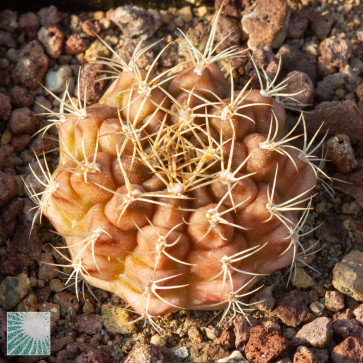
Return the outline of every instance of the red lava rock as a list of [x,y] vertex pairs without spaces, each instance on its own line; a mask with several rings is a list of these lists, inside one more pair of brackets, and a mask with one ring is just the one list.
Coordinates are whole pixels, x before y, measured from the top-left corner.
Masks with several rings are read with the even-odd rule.
[[335,313],[332,318],[332,321],[333,323],[337,321],[337,320],[346,319],[354,319],[354,314],[352,310],[348,308],[348,309],[345,310],[341,312]]
[[14,109],[11,115],[9,122],[9,128],[12,133],[16,135],[26,133],[31,134],[35,131],[37,119],[33,111],[25,107],[23,108]]
[[97,314],[80,314],[82,315],[78,315],[74,318],[74,322],[76,326],[76,328],[79,333],[92,334],[96,334],[96,333],[101,331],[103,324],[101,316]]
[[100,23],[96,20],[90,19],[88,19],[83,22],[81,27],[83,32],[88,36],[91,37],[96,37],[96,35],[100,33],[101,29]]
[[221,345],[226,349],[232,349],[235,345],[235,336],[233,332],[228,330],[224,331],[223,331],[222,335],[217,339],[215,341],[216,343]]
[[223,5],[222,13],[229,16],[235,17],[240,19],[242,15],[241,13],[243,9],[248,7],[249,6],[250,6],[251,1],[249,0],[215,0],[215,10],[219,10],[222,5]]
[[8,202],[17,195],[17,187],[16,180],[14,176],[14,175],[7,174],[1,171],[0,172],[0,206],[2,206]]
[[248,47],[254,50],[259,47],[268,46],[266,47],[277,48],[282,44],[285,38],[288,21],[290,14],[290,9],[286,0],[260,0],[256,2],[256,6],[251,13],[247,14],[242,17],[242,25],[243,29],[249,36]]
[[332,290],[334,291],[326,291],[325,296],[325,307],[330,310],[334,312],[337,312],[343,309],[345,305],[344,300],[344,296],[341,292]]
[[90,40],[83,37],[79,34],[78,33],[76,34],[72,34],[67,40],[65,44],[65,54],[70,55],[74,55],[76,54],[85,52],[89,45],[90,41]]
[[245,354],[248,360],[252,362],[256,362],[261,363],[268,362],[278,357],[288,346],[288,342],[286,338],[282,337],[277,331],[269,332],[261,326],[256,326],[251,328],[250,337],[246,346],[245,350]]
[[348,337],[343,341],[339,345],[335,346],[331,354],[331,358],[332,362],[337,363],[361,363],[363,360],[363,346],[362,342],[359,338],[355,337]]
[[38,88],[40,83],[42,83],[43,77],[48,69],[48,65],[49,59],[44,53],[43,47],[41,45],[37,40],[33,40],[24,47],[20,53],[18,61],[16,66],[13,71],[13,78],[16,84],[19,82],[24,84],[27,88],[32,89]]
[[323,13],[315,11],[311,13],[310,18],[310,26],[314,34],[321,40],[325,39],[328,35],[334,22],[334,19],[332,15],[327,11]]
[[47,302],[50,296],[51,292],[51,290],[49,286],[45,286],[41,288],[35,290],[35,294],[37,298],[38,303],[40,304],[44,302]]
[[56,293],[53,298],[54,303],[58,304],[60,307],[62,316],[65,316],[71,312],[75,312],[76,313],[79,309],[79,304],[77,300],[77,297],[71,293],[66,291],[62,291]]
[[9,32],[4,31],[0,30],[0,45],[4,45],[9,48],[16,48],[17,44],[11,33]]
[[343,67],[348,64],[348,61],[352,53],[352,45],[349,40],[339,36],[334,36],[323,40],[320,44],[320,49],[321,55],[320,60],[325,66],[330,67]]
[[3,93],[0,93],[0,119],[5,120],[5,121],[8,120],[11,114],[11,98]]
[[281,75],[283,76],[290,72],[297,71],[303,72],[307,74],[313,83],[315,83],[317,76],[317,62],[315,58],[311,53],[307,53],[300,50],[288,44],[284,44],[279,50],[277,54],[278,57],[281,57],[282,67],[282,71]]
[[153,35],[159,28],[162,24],[162,19],[159,13],[151,10],[147,11],[142,10],[139,8],[131,6],[123,6],[115,9],[116,10],[111,11],[109,15],[111,20],[118,26],[119,26],[123,33],[126,38],[140,38],[140,40],[150,39]]
[[15,151],[20,151],[24,150],[29,143],[31,139],[31,136],[26,134],[21,134],[23,135],[15,135],[12,139],[11,145],[12,145]]
[[360,304],[359,307],[358,307],[353,311],[357,321],[363,325],[363,304]]
[[56,25],[61,21],[61,17],[59,12],[57,8],[55,6],[51,5],[51,6],[40,9],[37,13],[38,16],[40,20],[41,25],[44,26]]
[[40,25],[39,19],[38,18],[36,14],[32,12],[27,12],[29,13],[23,14],[21,15],[18,22],[18,28],[25,31],[29,40],[33,40],[36,39],[37,32]]
[[[102,76],[101,70],[102,71],[104,67],[100,64],[86,64],[81,71],[80,78],[79,82],[80,82],[79,86],[77,85],[75,93],[78,98],[79,96],[81,100],[84,100],[85,93],[86,91],[86,102],[89,104],[95,103],[99,100],[103,93],[107,84],[106,80],[99,80]],[[80,90],[80,94],[78,94],[78,89]]]
[[343,338],[347,338],[349,336],[354,336],[363,339],[363,328],[356,320],[352,319],[338,319],[333,325],[333,332]]
[[350,195],[355,198],[358,204],[363,208],[363,158],[357,160],[357,166],[354,171],[348,174],[336,173],[334,176],[334,178],[342,180],[344,182],[340,182],[339,180],[334,180],[333,184],[334,188],[339,190],[344,193]]
[[284,93],[291,94],[296,94],[292,96],[294,100],[288,100],[289,103],[292,103],[291,107],[303,107],[303,105],[311,105],[313,102],[315,94],[315,88],[312,81],[308,75],[304,72],[294,71],[296,72],[291,72],[286,75],[286,78],[289,79],[286,84],[286,88],[284,89]]
[[301,12],[296,11],[292,10],[290,16],[287,29],[286,36],[287,38],[294,39],[298,39],[303,38],[308,26],[308,18]]
[[313,316],[310,312],[309,307],[310,303],[318,300],[317,292],[312,291],[308,292],[304,292],[299,290],[293,290],[282,297],[278,302],[277,307],[273,310],[273,314],[280,318],[281,321],[285,324],[292,327],[296,327],[300,324],[311,320]]
[[237,45],[241,42],[241,33],[240,29],[236,20],[227,16],[220,15],[217,25],[215,36],[215,42],[217,43],[222,42],[217,49],[217,52],[223,51],[225,49],[232,46]]
[[57,277],[59,274],[58,270],[53,267],[52,265],[54,262],[51,252],[46,252],[41,254],[40,259],[38,274],[38,279],[40,279],[44,281],[48,281]]
[[107,353],[106,353],[100,348],[95,347],[90,344],[86,343],[76,342],[72,342],[66,346],[66,350],[61,350],[57,355],[57,363],[101,363],[109,361],[109,357]]
[[0,210],[0,217],[2,222],[7,223],[13,219],[17,217],[22,213],[23,209],[26,199],[24,198],[19,198],[19,197],[11,200],[11,202]]
[[52,337],[51,342],[51,353],[52,355],[56,354],[60,351],[64,349],[67,345],[71,344],[74,340],[75,339],[71,336],[65,336],[63,337]]
[[154,346],[146,344],[138,343],[133,348],[128,355],[124,363],[151,363],[155,362],[162,363],[168,363],[170,362],[164,355],[161,351]]
[[10,32],[14,31],[18,26],[17,20],[17,16],[15,12],[14,12],[9,9],[5,9],[0,11],[0,28]]
[[321,130],[321,135],[324,135],[328,131],[327,137],[335,136],[337,134],[346,134],[350,139],[353,144],[357,142],[361,139],[361,135],[363,135],[363,114],[352,100],[346,100],[342,102],[340,101],[323,102],[317,105],[313,111],[305,115],[307,129],[308,135],[313,136],[324,120],[324,124]]
[[357,86],[356,90],[356,94],[360,101],[363,102],[363,83],[361,83]]
[[329,345],[332,335],[332,324],[329,318],[325,317],[320,317],[305,325],[300,329],[292,340],[290,344],[296,345],[309,344],[315,347],[322,348],[326,347]]
[[15,86],[11,88],[10,92],[11,102],[15,107],[20,107],[18,108],[24,107],[28,107],[32,105],[34,101],[34,97],[30,94],[26,88],[19,86]]
[[237,349],[240,348],[248,341],[250,333],[251,325],[257,325],[257,322],[250,319],[250,323],[245,317],[241,316],[237,316],[233,321],[234,328],[235,342],[235,346]]
[[31,144],[29,148],[32,152],[38,155],[44,152],[57,148],[58,142],[53,138],[46,135],[38,134],[40,135],[37,135],[33,142]]
[[51,57],[56,59],[59,58],[62,53],[64,40],[64,35],[60,29],[54,25],[49,26],[44,26],[39,30],[38,34],[38,38],[46,50],[47,54]]
[[10,255],[7,254],[0,257],[0,272],[6,276],[16,276],[22,273],[27,273],[29,267],[33,262],[29,257],[22,254]]
[[325,143],[326,147],[326,159],[333,163],[337,171],[343,173],[347,173],[351,171],[356,167],[357,163],[355,159],[354,151],[351,145],[350,140],[348,136],[343,134],[337,134],[336,136],[332,137]]

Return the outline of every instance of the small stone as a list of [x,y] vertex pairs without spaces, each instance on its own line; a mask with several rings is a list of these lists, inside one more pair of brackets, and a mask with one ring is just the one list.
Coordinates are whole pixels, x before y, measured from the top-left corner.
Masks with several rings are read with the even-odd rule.
[[31,139],[31,136],[26,134],[21,134],[23,135],[17,135],[13,136],[11,145],[15,151],[20,151],[24,150],[29,143]]
[[310,310],[317,316],[321,316],[323,314],[324,308],[324,304],[323,304],[320,302],[312,302],[310,305]]
[[170,361],[165,357],[163,353],[154,346],[147,344],[137,343],[128,355],[124,363],[152,363],[156,362],[161,363],[169,363]]
[[53,279],[59,275],[59,271],[53,266],[54,262],[53,257],[51,252],[46,252],[41,254],[39,263],[38,278],[44,281],[48,281],[52,279]]
[[112,11],[110,15],[110,19],[118,26],[119,26],[123,33],[126,38],[140,38],[140,40],[143,40],[151,38],[157,30],[158,30],[162,23],[162,19],[159,13],[151,10],[147,11],[142,10],[135,6],[122,6],[124,7],[119,7]]
[[39,19],[36,14],[32,12],[27,12],[29,13],[23,14],[21,15],[19,19],[18,26],[19,30],[24,30],[26,33],[29,40],[33,40],[36,38],[38,27],[39,29],[40,24]]
[[10,174],[5,173],[1,171],[0,172],[0,206],[2,206],[9,202],[9,201],[17,195],[17,186],[15,176]]
[[80,333],[91,334],[95,334],[101,331],[101,330],[103,326],[102,317],[97,314],[80,314],[82,315],[77,315],[74,319],[74,323],[78,332]]
[[308,134],[310,137],[315,134],[318,129],[321,125],[323,120],[325,121],[320,132],[322,136],[328,131],[328,137],[334,136],[337,134],[344,134],[348,136],[353,144],[357,142],[362,138],[359,136],[363,134],[363,114],[359,109],[355,103],[350,100],[346,100],[342,102],[338,101],[327,102],[323,102],[317,105],[314,110],[306,114],[305,117]]
[[363,102],[363,83],[362,83],[358,85],[356,89],[356,94],[360,101]]
[[94,38],[100,33],[101,29],[100,23],[96,20],[88,19],[83,22],[81,27],[83,32],[88,36]]
[[328,361],[329,357],[329,353],[325,350],[314,348],[308,348],[304,346],[299,346],[295,354],[293,359],[293,363],[324,363]]
[[325,296],[325,304],[326,308],[334,312],[337,312],[341,310],[345,307],[344,300],[344,295],[338,291],[326,291]]
[[98,58],[103,57],[110,57],[111,53],[111,52],[101,41],[97,40],[95,40],[85,52],[84,58],[86,62],[91,63],[95,62]]
[[74,337],[70,336],[66,336],[62,337],[52,337],[51,342],[51,351],[52,355],[54,355],[58,353],[59,351],[63,350],[66,346],[70,344],[74,341]]
[[157,346],[165,346],[166,344],[166,339],[162,337],[158,334],[156,334],[152,336],[150,340],[150,343]]
[[88,343],[82,342],[72,342],[67,344],[64,350],[59,351],[56,358],[56,363],[68,363],[72,362],[83,363],[102,363],[111,361],[109,355],[100,348],[102,347],[96,347]]
[[290,16],[286,33],[286,37],[292,39],[298,39],[303,38],[308,26],[308,20],[306,16],[301,12],[296,11],[292,10]]
[[333,137],[332,137],[325,142],[326,148],[326,159],[330,161],[335,167],[338,172],[345,173],[351,172],[357,165],[357,161],[355,159],[355,155],[348,136],[343,134],[339,134]]
[[350,57],[352,53],[352,46],[349,40],[342,37],[335,36],[330,38],[325,39],[320,43],[321,61],[326,67],[342,67],[346,66]]
[[31,89],[35,89],[39,87],[48,68],[48,64],[49,60],[45,54],[42,46],[37,40],[33,40],[24,47],[20,53],[18,61],[16,66],[13,71],[13,78],[17,81],[24,84],[27,88]]
[[283,42],[286,35],[286,31],[290,14],[290,9],[286,1],[282,0],[259,0],[251,13],[247,14],[242,17],[242,25],[244,32],[249,35],[248,46],[250,49],[255,50],[256,48],[265,46],[273,48],[279,47]]
[[196,9],[197,16],[202,18],[203,17],[207,14],[208,11],[206,6],[202,5],[204,6],[201,6],[197,8]]
[[65,44],[65,54],[70,55],[74,55],[80,53],[82,53],[86,51],[90,43],[89,39],[83,37],[79,34],[77,33],[69,36]]
[[239,19],[241,18],[242,14],[242,9],[247,7],[251,4],[249,0],[215,0],[215,9],[219,9],[222,8],[222,13],[229,16],[235,17]]
[[55,70],[51,70],[47,73],[46,80],[46,88],[51,92],[58,94],[63,92],[68,88],[71,93],[74,86],[74,81],[72,77],[72,68],[68,65],[64,65]]
[[361,324],[363,325],[363,304],[361,304],[353,311],[357,321]]
[[17,18],[17,14],[9,9],[5,9],[0,11],[0,28],[10,32],[12,32],[18,27]]
[[105,75],[100,72],[103,70],[103,66],[100,64],[86,64],[81,70],[79,79],[79,83],[76,88],[75,95],[81,99],[81,100],[85,100],[87,104],[92,104],[97,102],[101,97],[104,92],[105,88],[107,84],[106,80],[102,79]]
[[275,300],[272,294],[275,286],[271,285],[269,286],[264,287],[256,292],[253,296],[250,301],[251,304],[253,304],[253,308],[264,312],[269,312],[272,310],[275,303]]
[[177,11],[178,16],[180,16],[185,23],[188,23],[192,21],[193,19],[193,15],[190,6],[185,6]]
[[203,338],[200,332],[197,327],[193,326],[188,329],[188,336],[192,343],[195,344],[199,344],[203,342]]
[[60,317],[60,308],[58,304],[48,303],[49,302],[45,302],[39,305],[39,311],[42,312],[50,312],[50,317],[52,322],[55,324],[59,321]]
[[221,336],[217,339],[215,341],[216,343],[221,345],[226,349],[232,349],[235,345],[235,336],[233,332],[228,330],[224,331],[223,331]]
[[358,301],[363,301],[363,253],[357,250],[353,250],[347,255],[342,259],[342,261],[336,264],[333,270],[333,286],[338,290],[344,294],[350,296]]
[[0,45],[4,45],[9,48],[16,48],[17,44],[11,33],[9,32],[4,31],[0,30]]
[[51,57],[56,59],[59,58],[62,53],[64,40],[64,35],[58,27],[54,25],[45,27],[44,25],[39,31],[38,36],[39,40],[45,48],[48,55]]
[[328,35],[334,22],[334,19],[332,15],[327,11],[326,11],[322,13],[317,11],[312,13],[310,17],[310,26],[312,30],[319,39],[321,40],[325,39]]
[[0,119],[7,121],[9,118],[11,114],[12,107],[11,106],[11,98],[3,93],[0,93]]
[[60,307],[62,316],[65,316],[71,313],[76,313],[79,309],[79,304],[77,300],[77,297],[71,293],[66,291],[62,291],[56,293],[53,298],[54,303],[58,304]]
[[18,86],[14,86],[10,91],[11,103],[16,107],[20,107],[18,108],[25,107],[29,107],[34,103],[34,99],[33,95],[30,94],[26,88]]
[[311,320],[312,316],[309,310],[308,305],[312,302],[317,300],[317,294],[313,292],[303,292],[299,290],[294,290],[284,295],[281,299],[280,299],[276,308],[273,312],[281,321],[287,325],[292,327],[296,327],[300,324],[307,321]]
[[251,328],[250,337],[247,344],[245,348],[245,354],[248,360],[253,362],[257,362],[266,363],[277,358],[288,346],[288,342],[286,338],[282,337],[279,333],[275,331],[269,332],[261,326],[256,326]]
[[13,48],[9,48],[6,53],[6,57],[9,61],[11,63],[16,63],[18,61],[19,57],[20,51]]
[[329,345],[332,335],[332,324],[329,318],[325,317],[319,317],[310,323],[306,324],[300,329],[292,340],[291,344],[296,345],[309,344],[315,347],[322,348],[326,347]]
[[307,288],[311,287],[314,283],[314,281],[312,277],[302,268],[296,268],[293,280],[292,279],[292,283],[295,287],[302,288]]
[[5,310],[9,310],[14,308],[24,297],[27,293],[30,286],[30,282],[29,279],[25,273],[23,273],[15,277],[7,277],[1,282],[0,287],[0,304]]
[[108,332],[112,334],[125,334],[136,333],[137,329],[135,325],[132,321],[133,320],[128,312],[120,306],[116,306],[109,303],[102,305],[102,316],[104,325]]
[[349,336],[354,336],[363,339],[363,328],[356,320],[352,319],[338,319],[333,325],[333,329],[334,333],[338,335],[343,338],[343,339],[348,337]]
[[37,119],[33,111],[25,107],[23,108],[14,109],[11,115],[9,122],[9,128],[12,133],[16,135],[25,133],[30,134],[35,133]]
[[40,9],[37,14],[40,20],[41,25],[44,26],[57,25],[61,20],[61,16],[58,10],[55,6],[51,5],[51,6]]
[[36,136],[36,137],[30,145],[29,149],[34,153],[38,155],[42,154],[41,153],[49,151],[53,149],[56,149],[58,145],[57,141],[52,137],[48,137],[47,135],[40,134]]
[[363,344],[359,338],[355,337],[348,337],[343,341],[339,345],[335,346],[331,354],[332,362],[337,363],[359,363],[363,361]]
[[323,80],[317,83],[316,95],[317,99],[321,101],[330,100],[334,95],[334,91],[340,87],[344,87],[346,80],[346,75],[339,73],[333,73],[335,74],[328,75],[323,78]]
[[38,311],[38,304],[37,299],[35,295],[31,293],[32,294],[27,295],[18,305],[17,304],[16,311],[21,312],[34,312]]

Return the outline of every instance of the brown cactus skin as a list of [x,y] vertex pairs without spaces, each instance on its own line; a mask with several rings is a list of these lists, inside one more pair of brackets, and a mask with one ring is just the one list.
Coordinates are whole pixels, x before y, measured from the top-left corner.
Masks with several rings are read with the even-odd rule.
[[63,236],[69,248],[71,264],[80,276],[90,284],[119,295],[138,313],[147,318],[181,309],[221,309],[227,306],[235,310],[240,308],[239,301],[262,276],[291,265],[296,257],[296,245],[293,233],[299,224],[299,211],[303,210],[317,182],[314,166],[301,157],[301,151],[284,141],[286,112],[282,104],[258,90],[234,90],[215,62],[211,62],[202,67],[189,67],[165,82],[151,71],[129,67],[111,84],[98,104],[85,108],[82,114],[70,114],[57,124],[60,144],[60,160],[58,168],[47,179],[49,183],[39,204],[40,210]]

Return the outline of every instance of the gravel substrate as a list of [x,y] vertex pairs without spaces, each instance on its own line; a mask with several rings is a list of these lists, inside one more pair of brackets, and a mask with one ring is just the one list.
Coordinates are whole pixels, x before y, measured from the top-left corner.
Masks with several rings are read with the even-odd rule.
[[[218,48],[219,52],[231,45],[250,49],[257,65],[264,68],[270,77],[274,76],[282,59],[281,79],[296,70],[298,74],[288,85],[289,91],[305,89],[297,98],[305,104],[307,131],[312,136],[324,121],[320,135],[327,133],[326,149],[329,161],[325,173],[341,181],[334,181],[334,200],[329,189],[320,183],[307,222],[306,231],[319,227],[303,239],[303,245],[315,252],[304,257],[299,264],[294,282],[287,284],[289,271],[281,271],[265,278],[261,289],[247,301],[255,309],[247,319],[243,316],[221,320],[217,312],[181,310],[155,319],[165,332],[160,334],[142,321],[126,324],[137,318],[119,297],[104,291],[79,285],[80,292],[78,301],[73,283],[66,284],[70,269],[51,266],[65,262],[50,246],[62,246],[62,241],[45,219],[32,223],[35,205],[27,196],[23,181],[32,178],[30,166],[37,171],[35,152],[41,160],[45,152],[51,169],[57,165],[57,130],[52,127],[45,136],[36,132],[48,124],[43,108],[59,112],[59,100],[44,89],[41,85],[60,98],[67,86],[71,95],[83,99],[86,87],[86,103],[96,103],[108,85],[105,66],[92,63],[99,57],[111,57],[111,52],[98,38],[102,39],[126,60],[141,40],[145,46],[163,38],[157,46],[138,59],[139,67],[146,67],[164,45],[178,39],[178,28],[182,30],[202,49],[207,40],[215,9],[197,0],[190,0],[190,6],[165,10],[145,9],[125,6],[114,9],[76,14],[60,12],[53,5],[35,12],[21,13],[5,9],[0,12],[0,362],[156,362],[312,362],[357,363],[363,361],[363,85],[363,53],[362,6],[359,0],[289,1],[277,0],[239,1],[225,0],[226,7],[217,29],[216,42],[233,32]],[[51,357],[6,357],[6,311],[51,312]],[[256,72],[246,53],[232,62],[236,81],[242,85]],[[183,61],[177,45],[166,50],[157,63],[160,72]],[[287,118],[292,125],[299,114],[291,110]]]

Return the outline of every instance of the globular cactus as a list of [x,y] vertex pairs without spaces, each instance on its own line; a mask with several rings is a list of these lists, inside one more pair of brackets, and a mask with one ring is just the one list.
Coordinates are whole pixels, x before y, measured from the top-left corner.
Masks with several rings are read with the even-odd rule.
[[[296,138],[292,131],[285,133],[285,104],[294,99],[292,94],[278,98],[285,84],[276,85],[265,74],[262,90],[250,89],[249,83],[241,90],[235,90],[232,75],[229,81],[217,65],[217,61],[239,55],[233,47],[215,56],[213,50],[214,24],[205,53],[201,53],[186,38],[185,45],[191,65],[178,72],[174,69],[158,74],[154,73],[154,63],[147,71],[138,67],[135,63],[144,50],[137,48],[129,64],[120,58],[118,62],[103,60],[119,72],[99,103],[86,107],[61,99],[61,110],[55,123],[59,133],[60,156],[58,168],[51,174],[48,168],[42,167],[44,177],[37,177],[47,188],[38,194],[27,186],[38,204],[38,215],[45,215],[66,241],[70,255],[69,260],[76,273],[90,284],[117,294],[142,316],[148,318],[180,309],[226,309],[225,313],[243,311],[244,304],[241,300],[263,276],[293,264],[300,252],[302,229],[310,208],[312,191],[316,185],[319,160],[312,155],[314,149],[303,134],[304,146],[301,150],[289,143]],[[305,124],[301,116],[297,123]]]

